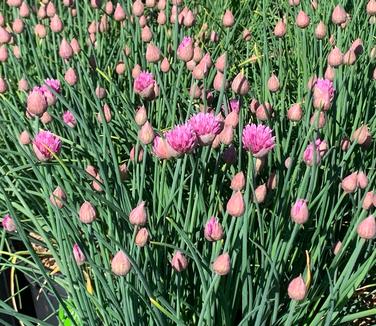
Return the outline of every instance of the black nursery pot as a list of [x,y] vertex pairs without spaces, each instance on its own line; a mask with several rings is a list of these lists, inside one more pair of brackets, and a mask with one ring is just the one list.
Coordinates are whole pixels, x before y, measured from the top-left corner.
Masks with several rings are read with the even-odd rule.
[[[44,279],[40,278],[39,282],[37,282],[31,278],[29,276],[25,275],[29,283],[31,294],[32,299],[35,310],[35,315],[37,319],[43,320],[49,324],[58,326],[59,324],[58,315],[59,303],[53,292],[50,292],[47,288],[39,285],[44,283]],[[67,298],[67,294],[64,288],[54,282],[54,286],[58,294],[63,298]]]

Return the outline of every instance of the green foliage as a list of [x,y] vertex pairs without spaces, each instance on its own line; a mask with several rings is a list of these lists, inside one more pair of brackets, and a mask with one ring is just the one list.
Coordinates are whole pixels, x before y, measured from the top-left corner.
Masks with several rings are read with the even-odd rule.
[[[341,140],[350,136],[361,124],[367,124],[372,134],[376,132],[375,105],[376,87],[371,75],[376,63],[368,56],[375,45],[376,25],[370,24],[365,9],[366,1],[341,1],[352,18],[344,30],[329,21],[336,1],[320,1],[316,12],[306,0],[298,7],[290,7],[287,1],[186,1],[186,5],[197,11],[195,26],[189,29],[170,23],[160,27],[155,20],[156,12],[150,13],[149,26],[153,33],[153,41],[172,65],[170,72],[164,75],[157,64],[148,64],[145,59],[146,44],[140,41],[141,29],[137,21],[126,20],[123,26],[108,16],[109,31],[96,34],[96,45],[87,44],[87,28],[92,21],[99,21],[104,11],[91,9],[88,1],[76,1],[77,16],[73,17],[61,1],[54,1],[65,28],[59,35],[49,31],[43,40],[35,36],[34,27],[38,22],[35,13],[25,20],[25,32],[14,36],[14,41],[20,48],[22,56],[19,60],[11,54],[12,45],[7,45],[10,54],[7,62],[0,64],[0,75],[9,84],[9,90],[0,97],[0,213],[12,215],[18,230],[12,234],[1,233],[0,269],[13,268],[46,281],[42,284],[55,294],[60,304],[56,314],[64,325],[336,325],[376,314],[375,308],[356,300],[361,287],[367,286],[370,293],[375,291],[375,243],[358,238],[355,227],[370,213],[361,208],[365,193],[373,190],[375,179],[375,141],[366,149],[353,142],[347,152],[341,151]],[[152,155],[152,146],[139,143],[134,116],[136,108],[143,104],[147,107],[149,121],[158,133],[184,122],[200,109],[198,105],[211,106],[218,114],[234,95],[231,90],[214,93],[214,103],[190,97],[189,90],[192,85],[201,85],[205,94],[211,91],[215,72],[213,67],[203,83],[195,81],[183,63],[176,58],[175,49],[186,34],[197,38],[204,22],[219,34],[219,43],[197,40],[202,48],[211,54],[213,61],[224,52],[228,52],[229,64],[224,76],[230,80],[243,69],[251,85],[250,93],[242,99],[239,124],[234,131],[235,164],[224,163],[223,154],[227,147],[222,145],[217,149],[202,147],[178,159],[162,161]],[[309,123],[314,111],[310,94],[306,86],[311,75],[324,76],[326,59],[331,47],[327,38],[321,41],[314,38],[314,28],[321,19],[328,25],[328,36],[334,34],[337,45],[344,53],[356,38],[362,38],[364,50],[353,66],[342,66],[336,70],[334,103],[327,114],[325,128],[317,129]],[[252,98],[273,104],[274,116],[268,123],[276,137],[276,147],[268,157],[262,170],[256,174],[254,158],[242,149],[241,132],[246,124],[258,121],[248,108]],[[54,120],[45,127],[39,118],[29,119],[24,115],[27,93],[17,90],[17,82],[24,77],[31,87],[42,84],[46,78],[57,78],[63,83],[56,105],[47,110]],[[19,133],[26,129],[32,137],[41,129],[49,129],[61,138],[63,147],[59,158],[46,162],[37,162],[31,146],[20,145]],[[136,63],[153,74],[160,89],[160,96],[152,102],[144,102],[134,92],[131,71]],[[244,171],[247,179],[244,195],[246,213],[238,219],[226,214],[226,204],[231,195],[230,180],[238,171]],[[149,217],[147,226],[152,241],[141,249],[134,244],[136,230],[128,221],[129,212],[142,200],[146,201]],[[310,258],[311,283],[306,299],[300,302],[292,302],[286,293],[291,279],[301,274],[307,278],[306,250]],[[305,147],[319,137],[327,141],[329,148],[320,165],[309,167],[301,160]],[[364,170],[369,178],[368,188],[345,195],[339,184],[348,173]],[[212,215],[219,217],[225,232],[224,240],[213,243],[205,240],[202,228]],[[295,225],[290,218],[290,207],[299,198],[307,198],[311,217],[304,226]],[[118,250],[123,250],[130,258],[133,268],[126,277],[117,277],[111,271],[111,259]],[[59,45],[63,37],[67,39],[77,38],[83,50],[67,62],[58,57]],[[226,276],[219,277],[210,269],[214,259],[223,252],[230,252],[231,272]],[[59,268],[58,274],[46,269],[34,246],[31,231],[42,238],[36,242],[47,251]],[[99,218],[88,226],[79,221],[78,210],[83,201],[90,201],[96,208]],[[256,187],[267,182],[274,172],[278,187],[269,190],[265,203],[259,204],[253,200]],[[171,268],[170,259],[177,248],[188,257],[189,267],[179,275]],[[29,254],[15,261],[3,251],[12,251],[10,241],[21,240]],[[93,179],[84,170],[90,163],[98,168],[104,192],[96,192],[91,186]],[[49,196],[58,185],[68,194],[63,209],[51,205]],[[296,123],[287,120],[286,111],[294,103],[301,103],[304,113],[302,121]],[[295,17],[301,8],[311,17],[311,25],[303,31],[294,25]],[[14,314],[26,325],[36,321],[13,310],[8,301],[0,303],[0,313]],[[288,23],[287,35],[279,40],[272,35],[275,24],[285,15]],[[234,27],[225,30],[221,24],[223,11],[232,8],[236,22]],[[72,255],[73,243],[78,243],[88,261],[82,266],[77,266]],[[282,85],[279,93],[270,93],[265,84],[273,71]],[[106,102],[112,110],[112,122],[98,123],[97,116]],[[0,9],[9,25],[18,14],[16,8],[10,9],[3,0]],[[62,122],[62,113],[70,109],[78,122],[76,128],[69,128]],[[68,67],[74,68],[78,76],[77,86],[69,86],[63,79]],[[145,152],[141,162],[131,161],[129,157],[132,146]],[[96,86],[106,87],[107,97],[100,101],[95,95]],[[118,166],[124,162],[128,167],[128,178],[122,181]],[[61,297],[54,285],[55,281],[67,291],[68,301]],[[122,76],[115,73],[116,63],[125,62],[126,70]],[[251,40],[246,42],[241,38],[244,27],[252,32]],[[331,247],[339,240],[343,242],[340,252],[335,256]],[[132,1],[119,1],[128,14],[131,10]],[[286,170],[284,163],[287,157],[292,157],[292,166]],[[93,288],[92,295],[87,290],[88,276]],[[126,57],[123,48],[129,46],[130,55]]]

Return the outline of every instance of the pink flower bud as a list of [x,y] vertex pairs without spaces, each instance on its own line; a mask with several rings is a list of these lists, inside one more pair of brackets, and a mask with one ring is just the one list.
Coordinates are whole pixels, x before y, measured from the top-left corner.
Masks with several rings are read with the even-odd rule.
[[368,185],[368,180],[367,175],[363,172],[361,171],[357,173],[357,186],[362,189],[365,189]]
[[350,49],[343,55],[343,63],[346,65],[352,65],[354,64],[356,60],[356,55],[354,50]]
[[37,24],[36,26],[35,24],[34,31],[37,37],[41,38],[41,39],[45,38],[47,33],[45,27],[41,24]]
[[63,30],[63,26],[64,27],[62,22],[58,15],[55,15],[51,18],[50,23],[50,28],[52,32],[59,33]]
[[147,43],[151,41],[153,36],[151,31],[149,27],[147,26],[146,26],[142,28],[141,34],[141,38],[143,42]]
[[357,172],[354,172],[343,179],[341,183],[341,186],[345,193],[352,193],[356,191],[358,182],[357,181]]
[[70,85],[72,86],[76,84],[77,82],[77,75],[74,69],[73,68],[69,68],[66,72],[64,76],[65,81]]
[[299,121],[302,119],[303,113],[302,109],[300,105],[301,104],[296,103],[291,106],[287,112],[287,118],[291,121]]
[[284,164],[286,168],[287,169],[288,169],[292,166],[293,162],[292,158],[291,157],[287,157],[284,163]]
[[23,130],[19,136],[19,140],[20,144],[25,145],[27,145],[31,143],[31,141],[29,133],[25,130],[24,131]]
[[184,17],[184,21],[183,22],[184,26],[188,27],[192,27],[194,25],[195,21],[195,17],[192,11],[190,10],[188,10]]
[[228,125],[225,125],[222,131],[220,132],[219,137],[221,143],[226,145],[230,145],[231,144],[233,140],[234,132],[232,127]]
[[320,40],[324,39],[327,33],[327,28],[323,21],[320,21],[318,25],[316,26],[315,33],[315,37]]
[[[110,107],[109,108],[108,104],[104,104],[102,108],[102,111],[105,119],[108,124],[111,121],[112,117],[112,115]],[[102,123],[102,117],[100,113],[98,113],[97,118],[98,122],[101,123]]]
[[249,83],[245,76],[241,73],[239,73],[234,79],[231,86],[233,91],[237,94],[244,96],[245,95],[248,93],[250,88]]
[[6,44],[10,42],[11,40],[11,34],[4,28],[0,26],[0,43]]
[[309,17],[305,12],[301,10],[298,14],[296,18],[296,25],[300,28],[304,29],[308,26],[310,22],[310,18]]
[[333,67],[329,66],[326,69],[325,73],[324,75],[325,79],[329,80],[333,82],[335,78],[335,69]]
[[249,106],[249,108],[252,113],[256,113],[256,111],[260,104],[259,103],[256,99],[253,98],[250,103]]
[[337,25],[340,25],[346,22],[347,20],[347,14],[343,7],[341,5],[337,5],[333,10],[331,18],[333,23]]
[[242,33],[242,39],[245,41],[250,41],[251,39],[251,31],[247,29],[244,29]]
[[73,255],[76,262],[78,266],[79,266],[83,265],[86,260],[86,258],[82,251],[78,245],[77,243],[73,245]]
[[129,217],[130,223],[133,225],[138,225],[142,226],[146,224],[147,222],[147,215],[145,207],[145,201],[142,201],[141,203],[130,212]]
[[322,129],[325,125],[326,121],[326,116],[324,112],[320,111],[316,111],[311,117],[310,120],[310,124],[314,126],[314,127],[318,129]]
[[108,1],[105,6],[105,13],[110,16],[111,15],[112,15],[114,10],[113,3],[110,1]]
[[221,56],[217,58],[215,65],[216,69],[221,72],[223,73],[227,65],[227,54],[226,52],[221,55]]
[[291,208],[290,215],[293,221],[298,224],[303,224],[307,222],[309,217],[309,213],[307,204],[307,200],[303,199],[298,199]]
[[139,17],[143,15],[144,11],[144,5],[141,0],[137,0],[133,3],[132,7],[132,11],[133,15]]
[[96,173],[95,180],[92,181],[92,186],[93,190],[97,191],[98,192],[102,192],[103,190],[103,186],[102,188],[103,181],[98,173],[97,175]]
[[6,214],[2,220],[2,227],[8,232],[15,232],[16,230],[16,225],[14,221],[11,217],[11,216],[7,214],[7,216]]
[[353,134],[352,135],[351,140],[355,141],[359,144],[361,145],[365,145],[371,141],[371,135],[370,133],[367,125],[362,125],[362,126],[355,130]]
[[125,20],[126,16],[125,12],[124,11],[124,10],[120,4],[121,3],[117,3],[114,13],[114,19],[119,22],[120,22],[124,20]]
[[227,252],[218,256],[213,263],[212,266],[213,271],[217,274],[221,276],[227,275],[230,271],[231,265],[230,257],[228,253]]
[[283,20],[279,20],[275,26],[274,31],[274,35],[277,37],[282,38],[286,33],[286,25],[284,21]]
[[177,50],[177,55],[179,59],[185,61],[183,62],[188,62],[193,58],[194,50],[193,46],[193,42],[192,38],[188,37],[184,37],[183,41],[180,44]]
[[212,31],[210,35],[210,40],[212,43],[216,43],[220,40],[219,39],[218,33],[217,33],[214,31]]
[[235,129],[239,122],[239,113],[236,111],[231,111],[226,117],[224,121],[225,126],[229,126]]
[[292,6],[298,6],[300,4],[300,0],[289,0],[289,5]]
[[98,173],[96,168],[94,166],[90,165],[88,165],[85,170],[88,174],[94,178],[96,177],[97,173]]
[[47,102],[45,97],[41,91],[37,90],[33,90],[28,96],[27,101],[27,112],[33,116],[35,115],[41,117],[43,114],[47,109]]
[[196,63],[200,62],[203,56],[203,52],[201,48],[197,46],[195,46],[194,49],[193,59]]
[[147,115],[146,108],[144,106],[140,106],[135,115],[135,121],[138,126],[141,126],[145,124],[147,120]]
[[245,177],[243,172],[241,171],[234,175],[234,176],[231,181],[231,184],[230,188],[235,191],[240,191],[244,189],[245,185]]
[[171,262],[172,267],[178,272],[181,272],[187,268],[188,264],[188,262],[186,258],[182,252],[180,251],[176,251],[173,256]]
[[343,151],[347,151],[349,148],[351,144],[350,140],[347,138],[343,138],[341,142],[341,148]]
[[270,78],[268,79],[267,86],[270,92],[274,92],[273,93],[278,91],[280,86],[278,78],[273,74],[272,74]]
[[135,244],[139,247],[144,247],[147,243],[149,240],[149,233],[147,229],[143,227],[139,230],[138,231],[135,238]]
[[127,163],[122,163],[124,164],[119,165],[119,171],[121,179],[121,180],[125,180],[127,178],[128,174],[128,168],[126,164]]
[[217,72],[214,79],[213,83],[213,87],[216,91],[220,92],[222,89],[226,90],[228,86],[228,83],[224,77],[224,73],[223,75],[220,71],[217,71]]
[[46,12],[47,16],[51,18],[52,17],[56,14],[56,9],[54,4],[52,3],[54,2],[48,2],[46,9]]
[[159,12],[157,18],[157,23],[160,25],[165,25],[167,20],[167,19],[165,11],[164,12],[163,10]]
[[265,103],[258,106],[256,110],[256,118],[262,121],[266,121],[270,119],[273,115],[273,109],[271,105],[269,103],[265,102]]
[[343,55],[341,51],[338,47],[334,47],[331,51],[328,56],[328,64],[333,67],[336,67],[340,66],[343,62]]
[[230,10],[226,10],[226,11],[223,17],[222,22],[223,26],[226,27],[231,27],[233,26],[235,21],[232,12]]
[[50,196],[50,200],[51,204],[61,209],[64,205],[64,203],[66,200],[66,195],[65,193],[59,185],[53,192]]
[[226,208],[228,214],[234,217],[239,217],[243,215],[245,210],[245,205],[242,193],[239,191],[237,191],[233,193],[231,197],[227,203]]
[[307,292],[307,288],[301,275],[300,276],[295,278],[289,283],[288,288],[288,294],[291,299],[297,301],[303,301],[306,296]]
[[118,251],[114,256],[111,262],[111,269],[114,274],[118,276],[124,276],[128,274],[132,267],[132,266],[126,254],[122,251]]
[[367,4],[366,9],[367,14],[371,16],[375,16],[376,14],[376,0],[369,0]]
[[73,50],[71,46],[67,41],[65,38],[63,38],[60,45],[59,51],[59,55],[62,59],[66,59],[66,60],[70,59],[73,55]]
[[366,210],[369,210],[373,205],[373,201],[374,195],[372,191],[368,192],[367,192],[363,200],[362,204],[362,208]]
[[364,239],[371,239],[375,238],[376,234],[376,225],[375,218],[371,215],[370,215],[359,223],[357,227],[357,232],[359,236],[360,237]]
[[86,224],[90,224],[91,223],[96,219],[97,215],[97,213],[95,207],[89,202],[85,201],[81,206],[79,210],[79,217],[80,221]]
[[165,139],[159,136],[154,137],[153,148],[153,154],[160,159],[168,159],[175,155],[176,152],[174,151]]
[[169,72],[170,68],[170,64],[167,58],[164,58],[161,63],[161,71],[165,73]]
[[217,241],[222,239],[223,237],[223,230],[222,226],[216,217],[211,217],[206,224],[204,230],[204,234],[205,238],[209,241]]
[[271,174],[270,174],[266,184],[267,188],[272,190],[276,189],[277,185],[277,176],[276,176],[275,172],[271,172]]
[[26,2],[24,1],[23,1],[19,9],[19,10],[20,17],[27,18],[25,17],[29,17],[30,13],[30,10]]
[[267,188],[265,184],[261,184],[263,185],[260,185],[255,189],[254,200],[256,203],[260,204],[264,202],[266,198],[267,192]]
[[342,242],[340,241],[338,241],[333,248],[333,251],[334,255],[337,255],[341,249],[342,245]]
[[[142,162],[143,158],[144,150],[142,148],[138,148],[138,155],[137,160],[138,162]],[[135,147],[132,147],[132,148],[130,152],[130,159],[131,161],[135,161],[135,157],[136,153]]]
[[147,45],[146,54],[146,61],[150,63],[155,63],[159,61],[161,56],[159,48],[154,45],[150,43]]
[[17,18],[13,21],[12,25],[12,29],[14,33],[19,34],[23,32],[24,28],[24,24],[22,20],[22,19]]
[[78,54],[81,50],[79,43],[77,40],[78,39],[73,38],[70,43],[70,45],[74,53],[74,54]]
[[146,145],[152,143],[154,139],[155,133],[154,135],[154,131],[150,123],[150,122],[147,121],[141,128],[139,131],[138,136],[142,144]]

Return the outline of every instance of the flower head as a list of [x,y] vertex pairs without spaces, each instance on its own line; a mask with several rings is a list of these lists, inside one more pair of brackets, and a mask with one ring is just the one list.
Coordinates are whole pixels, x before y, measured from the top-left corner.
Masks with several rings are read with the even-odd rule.
[[260,124],[258,125],[252,124],[247,126],[243,129],[242,138],[243,146],[246,151],[251,151],[254,157],[262,157],[266,155],[270,151],[274,148],[275,144],[275,137],[272,137],[272,130],[267,126]]
[[177,52],[178,57],[182,60],[186,62],[190,61],[193,57],[194,52],[193,45],[193,41],[191,37],[184,37],[182,41],[178,47]]
[[16,231],[16,225],[14,221],[8,213],[7,216],[6,214],[2,220],[2,227],[8,232],[12,232]]
[[309,217],[309,213],[307,204],[307,200],[303,199],[298,199],[294,204],[291,209],[290,214],[293,221],[298,224],[302,224],[306,223]]
[[315,142],[310,143],[305,150],[303,154],[303,159],[305,163],[309,166],[313,166],[316,161],[316,164],[320,163],[321,160],[324,154],[326,153],[327,149],[327,143],[318,138]]
[[199,139],[201,144],[206,145],[210,144],[213,140],[216,135],[219,134],[222,128],[221,123],[216,116],[212,113],[198,113],[189,119],[188,123],[193,130],[196,134]]
[[72,128],[74,128],[76,126],[77,122],[75,118],[71,112],[69,111],[65,111],[63,114],[63,120],[65,124]]
[[168,143],[172,148],[175,151],[179,154],[182,154],[190,152],[193,150],[197,143],[197,136],[190,124],[186,124],[182,125],[178,125],[170,131],[166,133],[166,139]]
[[55,91],[56,93],[60,93],[61,89],[61,85],[59,80],[55,79],[46,79],[43,86],[41,87],[48,87]]
[[150,73],[145,71],[143,71],[135,78],[134,83],[134,89],[136,93],[140,93],[144,91],[148,88],[153,85],[153,87],[155,82],[153,74]]
[[59,137],[49,131],[41,130],[35,137],[33,141],[33,148],[36,155],[39,160],[43,161],[51,159],[53,156],[53,154],[58,154],[61,149],[61,142]]
[[73,255],[76,262],[78,266],[79,266],[85,263],[86,258],[82,251],[77,243],[73,245]]
[[318,109],[320,108],[324,110],[325,111],[329,109],[334,96],[335,90],[333,86],[333,82],[327,79],[318,79],[314,85],[313,88],[313,106]]
[[204,230],[204,234],[205,238],[209,241],[215,241],[219,240],[223,238],[223,228],[217,217],[212,216],[208,221],[205,226]]

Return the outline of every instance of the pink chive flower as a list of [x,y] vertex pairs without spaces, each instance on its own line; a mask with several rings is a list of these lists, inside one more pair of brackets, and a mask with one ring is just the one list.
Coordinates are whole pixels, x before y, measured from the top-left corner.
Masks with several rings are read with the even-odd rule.
[[155,96],[154,92],[155,82],[153,74],[143,71],[135,78],[134,83],[134,91],[141,96],[145,98],[151,98]]
[[321,109],[325,111],[326,111],[330,108],[332,101],[334,97],[335,90],[333,86],[333,82],[327,79],[318,79],[314,85],[313,88],[313,106],[317,109]]
[[65,124],[72,128],[74,128],[76,126],[77,122],[75,118],[71,112],[69,111],[65,111],[63,115],[63,120]]
[[73,245],[73,255],[76,262],[78,266],[79,266],[83,265],[86,260],[86,258],[78,244],[77,243]]
[[308,145],[303,154],[303,161],[309,166],[313,166],[316,161],[316,164],[319,164],[323,156],[326,152],[328,146],[326,142],[318,138],[313,144],[313,142]]
[[57,93],[60,93],[61,89],[61,85],[59,80],[55,79],[46,79],[43,86],[47,86],[53,90]]
[[214,139],[216,135],[220,133],[222,129],[222,125],[216,116],[212,113],[198,113],[189,119],[188,123],[193,130],[196,134],[199,140],[202,145],[207,145],[211,144]]
[[245,150],[252,152],[253,156],[258,158],[263,157],[274,148],[275,144],[275,137],[272,136],[272,130],[267,126],[260,124],[258,125],[252,124],[247,126],[243,129],[242,138],[243,146]]
[[222,239],[223,237],[223,228],[217,217],[212,216],[208,221],[205,226],[204,230],[204,234],[205,238],[209,241],[217,241]]
[[177,154],[173,156],[177,156],[180,154],[188,153],[193,150],[197,143],[197,136],[190,124],[186,124],[182,125],[178,125],[170,131],[166,133],[166,138],[167,142],[176,153]]
[[14,221],[8,213],[7,216],[6,214],[2,220],[2,227],[8,232],[12,232],[16,231],[16,225]]
[[61,149],[61,142],[59,137],[48,131],[42,130],[35,136],[33,142],[33,147],[35,154],[40,161],[45,161],[51,159],[53,156],[53,154],[58,154]]
[[231,112],[233,112],[231,111],[239,112],[240,108],[240,100],[236,99],[231,99],[229,102],[229,108]]
[[193,42],[192,38],[188,37],[184,37],[182,41],[178,47],[177,52],[178,57],[182,60],[186,62],[189,62],[193,57],[194,53]]

